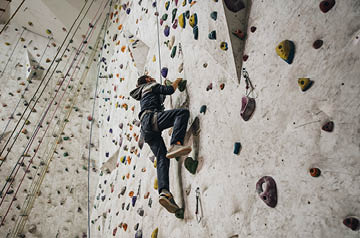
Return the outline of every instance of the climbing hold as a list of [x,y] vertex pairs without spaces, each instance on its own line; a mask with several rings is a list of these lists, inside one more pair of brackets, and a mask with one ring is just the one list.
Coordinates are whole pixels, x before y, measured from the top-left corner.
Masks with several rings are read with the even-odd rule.
[[318,49],[322,47],[323,43],[323,41],[319,39],[320,40],[316,40],[313,44],[313,48],[315,49]]
[[321,170],[317,168],[310,168],[309,171],[311,176],[314,177],[319,177],[321,174]]
[[117,227],[116,226],[113,230],[113,234],[112,232],[113,236],[115,236],[117,231]]
[[176,54],[177,46],[174,46],[171,52],[171,56],[170,54],[171,58],[174,58]]
[[233,153],[238,155],[241,149],[241,143],[239,142],[235,142],[234,145],[234,149]]
[[335,0],[325,0],[321,2],[320,1],[319,7],[322,12],[325,13],[332,9],[335,4]]
[[49,28],[48,30],[47,28],[46,33],[50,35],[51,33],[52,35],[52,32]]
[[188,80],[181,80],[178,85],[178,88],[180,92],[182,92],[186,89],[187,81]]
[[351,216],[349,217],[348,217],[343,220],[343,224],[349,228],[354,231],[356,231],[360,229],[360,223],[358,218]]
[[206,91],[212,90],[212,83],[211,83],[207,86]]
[[5,42],[6,47],[7,46],[10,46],[12,44],[8,42]]
[[158,180],[159,179],[155,178],[154,183],[154,189],[157,190],[158,188]]
[[178,25],[178,19],[175,19],[175,20],[172,26],[173,29],[176,29]]
[[154,55],[152,59],[153,62],[157,61],[156,60],[156,56]]
[[244,56],[243,54],[243,61],[246,62],[248,60],[249,56],[245,54]]
[[177,9],[178,8],[174,8],[172,11],[172,23],[173,23],[176,17]]
[[140,208],[137,210],[137,213],[141,216],[145,215],[144,214],[144,209]]
[[200,113],[204,113],[205,115],[207,107],[206,105],[202,105],[200,109]]
[[198,26],[195,26],[193,29],[193,33],[195,41],[196,40],[198,40]]
[[179,219],[184,219],[184,209],[182,208],[179,209],[175,211],[175,216]]
[[33,26],[33,23],[29,21],[28,24],[29,26]]
[[215,11],[211,12],[210,16],[212,19],[216,21],[217,19],[217,13],[218,12]]
[[125,231],[126,231],[128,226],[125,222],[122,226],[124,230]]
[[164,67],[161,69],[161,74],[165,79],[167,76],[168,72],[168,68]]
[[164,15],[160,18],[164,21],[166,21],[168,17],[168,14],[164,13],[166,14],[162,14]]
[[187,157],[185,160],[184,165],[187,170],[192,174],[195,174],[198,166],[198,162],[197,160],[193,160],[191,157]]
[[257,28],[254,26],[253,25],[250,29],[250,30],[253,34],[255,32]]
[[131,9],[129,8],[127,8],[126,11],[127,14],[130,14]]
[[186,24],[185,17],[185,13],[181,14],[180,13],[180,17],[179,15],[178,20],[180,27],[185,28]]
[[164,30],[164,34],[167,38],[169,36],[170,32],[170,27],[167,25],[166,25]]
[[223,90],[225,86],[225,84],[223,83],[220,84],[220,89]]
[[132,205],[134,208],[137,198],[137,196],[132,196]]
[[222,50],[226,51],[228,48],[228,44],[225,42],[221,42],[220,47]]
[[322,127],[322,131],[323,130],[327,132],[332,132],[334,128],[334,122],[332,121],[328,121],[330,122],[326,122]]
[[[151,238],[157,238],[158,234],[158,228],[156,228],[152,233]],[[185,1],[186,1],[187,0],[185,0]]]
[[166,1],[168,2],[165,2],[165,9],[168,10],[169,9],[170,1]]
[[182,5],[183,6],[185,6],[187,2],[187,0],[183,0]]
[[211,40],[216,40],[216,31],[215,30],[213,31],[208,34],[208,38]]
[[142,230],[138,230],[135,234],[135,238],[142,238]]
[[226,6],[229,10],[233,12],[237,12],[244,8],[245,8],[245,7],[244,3],[240,0],[224,0]]
[[189,22],[190,26],[193,27],[197,25],[197,20],[198,22],[197,18],[197,14],[195,13],[191,15]]
[[151,192],[148,192],[144,195],[144,199],[147,199],[149,197],[150,193]]
[[276,48],[276,53],[285,61],[289,64],[291,64],[293,60],[295,52],[295,46],[293,42],[289,40],[285,40],[280,43],[279,44]]
[[246,35],[245,34],[244,32],[243,32],[239,29],[231,33],[233,34],[233,35],[242,40],[244,40]]
[[181,73],[183,70],[183,63],[181,63],[178,68],[178,72]]
[[251,117],[255,109],[256,103],[254,98],[250,98],[250,97],[245,96],[243,97],[242,98],[242,105],[240,114],[244,121],[248,121]]
[[[273,208],[276,206],[277,202],[277,193],[276,184],[273,178],[269,176],[263,176],[256,184],[256,190],[261,199],[269,206]],[[264,182],[266,184],[264,192],[263,187]]]
[[123,195],[124,195],[126,190],[126,186],[123,186],[121,189],[120,194]]
[[304,92],[310,88],[313,84],[313,80],[312,82],[309,78],[299,78],[298,80],[298,84],[303,92]]

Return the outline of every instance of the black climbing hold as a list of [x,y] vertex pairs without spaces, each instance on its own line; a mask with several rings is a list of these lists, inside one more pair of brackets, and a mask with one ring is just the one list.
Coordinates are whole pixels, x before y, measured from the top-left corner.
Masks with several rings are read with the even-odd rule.
[[211,13],[210,16],[212,19],[216,21],[217,19],[217,12],[215,11]]
[[356,231],[360,229],[360,224],[359,219],[358,219],[355,217],[348,217],[343,220],[343,224],[349,228],[354,231]]
[[184,210],[185,209],[181,208],[177,210],[176,209],[175,216],[179,219],[184,219]]
[[319,6],[321,11],[324,13],[325,13],[332,9],[335,4],[335,0],[325,0],[321,2],[320,2]]
[[327,132],[332,132],[334,128],[334,122],[332,121],[328,121],[330,122],[326,122],[322,127],[322,131],[323,130]]
[[205,114],[206,113],[206,109],[207,109],[206,105],[202,105],[200,109],[200,113],[204,113]]
[[187,81],[188,80],[181,80],[179,84],[178,83],[178,88],[180,92],[182,92],[186,89]]
[[240,0],[224,0],[226,6],[229,10],[233,12],[237,12],[244,8],[245,8],[245,7],[244,3]]
[[216,40],[216,31],[213,31],[208,34],[208,38],[212,40]]
[[313,44],[313,48],[315,49],[318,49],[322,47],[323,43],[323,41],[319,39],[320,40],[316,40]]

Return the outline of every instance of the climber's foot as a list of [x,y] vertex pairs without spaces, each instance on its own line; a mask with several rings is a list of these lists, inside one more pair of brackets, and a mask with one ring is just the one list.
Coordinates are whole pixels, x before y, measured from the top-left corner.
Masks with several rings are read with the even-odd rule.
[[192,150],[191,146],[185,146],[177,144],[173,144],[175,145],[171,145],[170,149],[169,149],[167,154],[166,155],[167,158],[171,158],[183,156],[189,154]]
[[179,208],[177,204],[176,205],[174,198],[173,200],[173,195],[169,192],[165,190],[165,191],[163,190],[160,194],[159,198],[159,202],[167,211],[171,213],[175,213]]

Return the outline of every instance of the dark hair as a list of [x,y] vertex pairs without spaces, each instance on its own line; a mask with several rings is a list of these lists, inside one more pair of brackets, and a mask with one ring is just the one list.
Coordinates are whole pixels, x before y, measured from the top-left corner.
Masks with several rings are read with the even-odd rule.
[[137,86],[139,86],[143,84],[147,83],[146,78],[149,76],[147,75],[142,75],[144,76],[139,77],[137,82]]

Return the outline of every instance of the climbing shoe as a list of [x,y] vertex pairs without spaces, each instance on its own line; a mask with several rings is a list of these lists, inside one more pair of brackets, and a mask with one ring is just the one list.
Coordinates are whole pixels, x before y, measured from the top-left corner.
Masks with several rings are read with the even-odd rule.
[[169,192],[165,190],[164,192],[164,190],[160,193],[159,198],[159,202],[167,211],[171,213],[175,213],[179,208],[177,204],[176,204],[172,194]]
[[190,153],[192,149],[191,146],[175,145],[171,145],[170,149],[169,149],[167,154],[166,155],[167,158],[171,158],[178,157],[186,155]]

